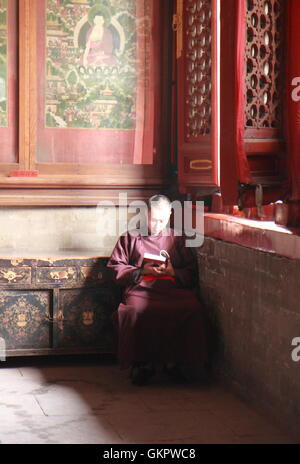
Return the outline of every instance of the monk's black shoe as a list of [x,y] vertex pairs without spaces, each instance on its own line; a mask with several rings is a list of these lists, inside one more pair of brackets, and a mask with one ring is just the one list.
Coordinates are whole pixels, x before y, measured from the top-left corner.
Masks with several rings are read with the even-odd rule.
[[178,384],[181,384],[189,382],[190,380],[184,373],[179,364],[165,364],[164,367],[164,371],[171,381]]
[[140,386],[147,385],[152,376],[155,374],[155,369],[151,366],[133,366],[130,375],[132,384]]

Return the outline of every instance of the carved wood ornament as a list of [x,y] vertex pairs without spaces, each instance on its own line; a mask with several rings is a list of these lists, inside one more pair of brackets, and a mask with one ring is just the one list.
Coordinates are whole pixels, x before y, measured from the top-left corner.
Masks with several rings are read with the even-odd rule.
[[280,128],[282,121],[282,105],[283,101],[282,94],[284,69],[283,64],[282,42],[283,38],[284,0],[247,0],[246,27],[246,48],[245,52],[246,68],[246,105],[245,109],[246,123],[246,128],[258,129],[269,128]]

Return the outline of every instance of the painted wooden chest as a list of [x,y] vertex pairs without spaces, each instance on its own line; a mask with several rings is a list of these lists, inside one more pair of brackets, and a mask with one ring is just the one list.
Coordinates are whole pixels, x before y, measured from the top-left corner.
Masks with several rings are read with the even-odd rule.
[[15,253],[0,253],[0,334],[1,342],[5,347],[6,356],[40,355],[47,354],[104,353],[114,353],[116,344],[114,330],[111,316],[118,306],[120,297],[119,291],[112,282],[106,268],[107,258],[98,257],[96,253],[83,253],[60,252],[52,256],[44,254],[23,256]]

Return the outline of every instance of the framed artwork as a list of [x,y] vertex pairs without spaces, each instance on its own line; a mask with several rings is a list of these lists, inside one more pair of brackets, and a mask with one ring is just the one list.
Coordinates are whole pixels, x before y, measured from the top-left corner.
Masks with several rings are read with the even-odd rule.
[[0,204],[94,205],[101,199],[115,199],[123,188],[134,198],[146,197],[165,186],[169,179],[170,141],[172,30],[172,0],[61,0],[0,0]]
[[39,19],[37,29],[37,96],[38,99],[36,159],[38,163],[107,163],[120,164],[153,164],[155,101],[155,90],[159,91],[159,42],[154,40],[153,32],[155,0],[73,0],[69,1],[53,0],[40,0],[37,4],[37,15]]

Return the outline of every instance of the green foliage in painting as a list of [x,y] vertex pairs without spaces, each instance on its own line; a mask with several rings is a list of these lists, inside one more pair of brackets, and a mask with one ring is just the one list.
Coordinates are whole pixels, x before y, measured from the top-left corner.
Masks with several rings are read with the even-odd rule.
[[[87,0],[80,2],[65,0],[47,0],[47,9],[46,13],[47,23],[46,38],[47,42],[46,57],[46,126],[51,127],[72,127],[118,129],[134,129],[136,122],[135,108],[137,95],[138,62],[137,49],[137,27],[141,27],[141,22],[136,20],[136,0]],[[142,22],[143,32],[149,28],[149,18],[145,17]],[[143,70],[146,84],[147,67]],[[148,61],[146,55],[142,67]],[[138,0],[146,3],[150,0]],[[142,73],[139,72],[139,81]]]

